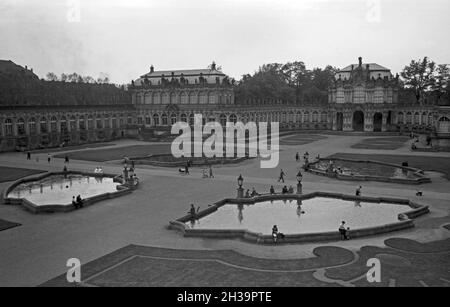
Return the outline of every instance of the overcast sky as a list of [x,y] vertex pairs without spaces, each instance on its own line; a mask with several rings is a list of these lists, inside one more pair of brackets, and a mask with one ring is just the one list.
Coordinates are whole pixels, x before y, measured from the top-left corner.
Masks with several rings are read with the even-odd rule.
[[49,70],[57,74],[74,72],[95,77],[106,72],[114,83],[125,83],[147,72],[151,64],[158,70],[206,68],[214,59],[226,74],[238,79],[244,74],[253,72],[262,64],[300,60],[305,62],[308,68],[323,67],[328,64],[342,68],[357,61],[360,55],[365,62],[374,62],[392,69],[394,75],[412,60],[426,56],[439,63],[450,63],[450,1],[445,0],[232,0],[32,0],[0,0],[0,59],[9,59],[21,65],[31,67],[42,78]]

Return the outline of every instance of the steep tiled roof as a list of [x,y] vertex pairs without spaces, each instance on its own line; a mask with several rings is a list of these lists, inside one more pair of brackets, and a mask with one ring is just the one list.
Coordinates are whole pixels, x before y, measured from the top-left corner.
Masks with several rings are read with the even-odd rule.
[[[362,69],[366,69],[366,65],[369,65],[369,70],[372,71],[389,71],[391,70],[387,68],[375,63],[363,63],[362,67],[364,68]],[[352,69],[352,65],[350,65],[339,71],[342,72],[350,72]],[[356,69],[359,65],[360,64],[353,64],[353,68]]]
[[188,70],[167,70],[150,72],[142,76],[142,77],[155,78],[155,77],[159,78],[163,75],[166,77],[171,77],[173,71],[174,75],[174,76],[178,77],[182,74],[185,76],[199,76],[201,72],[204,76],[209,75],[217,75],[224,76],[226,75],[222,72],[217,70],[205,69],[192,69]]

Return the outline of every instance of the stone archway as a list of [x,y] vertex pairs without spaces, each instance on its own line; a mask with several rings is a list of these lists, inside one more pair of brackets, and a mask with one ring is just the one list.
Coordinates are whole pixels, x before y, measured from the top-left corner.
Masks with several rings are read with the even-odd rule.
[[338,131],[342,131],[343,129],[343,124],[344,120],[343,120],[344,118],[343,113],[339,112],[337,113],[336,114],[336,130]]
[[373,117],[373,131],[376,132],[381,132],[382,130],[382,125],[383,117],[382,113],[375,113]]
[[354,132],[355,131],[364,131],[364,113],[361,111],[355,111],[353,115],[353,119],[352,124]]

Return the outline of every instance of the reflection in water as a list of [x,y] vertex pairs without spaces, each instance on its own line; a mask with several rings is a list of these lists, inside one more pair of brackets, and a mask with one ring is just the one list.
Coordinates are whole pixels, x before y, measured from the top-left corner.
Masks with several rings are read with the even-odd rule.
[[239,223],[242,223],[243,219],[244,219],[243,215],[243,211],[244,207],[243,204],[239,204],[238,207],[238,217]]
[[371,227],[398,222],[398,214],[408,211],[410,207],[402,205],[382,203],[374,203],[349,201],[338,199],[317,197],[300,202],[294,201],[271,201],[257,203],[253,205],[246,205],[245,209],[246,213],[245,219],[243,215],[243,208],[233,204],[223,206],[213,213],[191,223],[187,223],[187,227],[203,229],[246,229],[251,231],[271,235],[271,226],[276,225],[286,233],[313,233],[331,231],[336,231],[343,220],[353,229]]
[[361,202],[358,200],[357,200],[354,202],[355,206],[356,207],[361,207]]
[[[116,187],[120,184],[118,183],[114,183],[112,178],[107,177],[103,178],[95,177],[95,180],[91,180],[91,178],[87,176],[77,175],[68,175],[66,179],[63,175],[58,176],[51,176],[36,182],[24,183],[19,185],[12,190],[8,195],[9,198],[25,198],[37,205],[59,204],[64,205],[70,205],[73,196],[81,195],[82,199],[105,193],[118,191]],[[54,188],[54,184],[56,184],[56,188]]]

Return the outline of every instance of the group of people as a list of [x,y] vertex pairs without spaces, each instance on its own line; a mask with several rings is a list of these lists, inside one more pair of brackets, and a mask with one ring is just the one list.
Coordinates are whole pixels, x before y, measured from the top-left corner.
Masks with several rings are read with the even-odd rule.
[[255,197],[260,195],[256,190],[253,186],[251,193],[249,189],[246,190],[245,198],[246,196],[246,198],[250,198]]
[[[280,193],[285,194],[294,194],[294,189],[292,185],[290,187],[289,185],[289,189],[287,186],[285,186],[282,188],[282,192]],[[275,187],[274,189],[273,185],[271,186],[269,191],[271,195],[272,195],[276,194]]]
[[74,209],[78,209],[82,208],[84,203],[80,195],[76,196],[78,197],[73,196],[72,201],[72,205],[76,208]]
[[94,173],[99,174],[103,174],[103,170],[102,167],[96,167],[94,171]]

